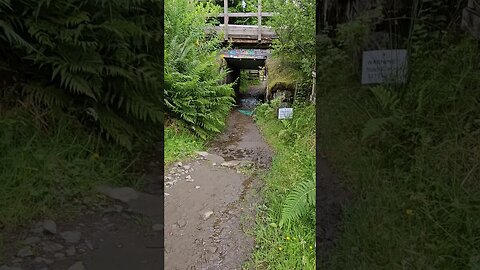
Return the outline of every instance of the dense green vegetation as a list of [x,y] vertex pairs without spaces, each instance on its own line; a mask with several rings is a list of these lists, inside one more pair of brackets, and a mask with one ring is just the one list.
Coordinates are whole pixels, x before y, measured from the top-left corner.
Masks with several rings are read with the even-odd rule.
[[165,129],[164,144],[164,162],[166,166],[171,164],[176,161],[184,159],[193,155],[197,151],[201,151],[204,147],[204,141],[200,139],[193,134],[187,130],[174,125],[171,125]]
[[121,147],[107,146],[102,142],[102,138],[89,132],[74,118],[48,119],[50,124],[47,130],[40,128],[38,122],[33,121],[31,116],[23,110],[19,110],[0,117],[0,170],[0,254],[3,254],[2,238],[8,233],[16,231],[20,228],[27,228],[34,220],[49,218],[71,219],[79,213],[82,205],[90,205],[98,199],[92,189],[99,184],[127,185],[139,188],[142,184],[141,179],[131,177],[129,157]]
[[207,14],[217,12],[220,7],[207,3],[202,3],[187,1],[180,1],[166,0],[165,5],[165,90],[166,117],[171,120],[175,120],[178,124],[190,130],[203,139],[214,133],[222,131],[226,118],[234,101],[232,85],[218,83],[225,78],[226,73],[220,71],[220,64],[216,58],[221,44],[221,38],[215,35],[208,35],[204,32],[207,25],[205,18]]
[[48,218],[72,218],[82,210],[82,204],[92,205],[96,199],[92,190],[95,185],[106,183],[139,187],[141,180],[129,181],[128,175],[132,173],[133,153],[127,150],[143,150],[146,143],[159,139],[162,131],[162,81],[163,53],[161,49],[162,35],[162,2],[153,0],[119,1],[94,1],[90,0],[68,1],[0,0],[0,129],[0,239],[7,233],[29,226],[34,220]]
[[0,8],[0,52],[3,56],[0,62],[0,69],[6,82],[3,92],[8,103],[20,100],[35,108],[39,113],[46,111],[57,115],[64,114],[74,115],[86,125],[94,126],[108,137],[129,148],[140,139],[147,139],[147,135],[158,136],[158,127],[162,120],[162,82],[161,73],[163,54],[159,48],[162,36],[161,27],[162,7],[159,1],[151,0],[127,1],[38,1],[34,0],[17,1],[1,0]]
[[286,1],[274,0],[264,2],[267,7],[279,13],[267,23],[275,29],[278,35],[272,46],[272,58],[267,62],[268,74],[268,88],[271,89],[279,84],[283,87],[297,85],[297,96],[293,103],[294,111],[293,119],[277,120],[277,112],[282,100],[277,99],[256,108],[255,115],[259,126],[275,151],[274,161],[270,170],[265,177],[264,198],[264,205],[259,214],[255,231],[258,248],[253,255],[254,266],[261,269],[315,269],[315,140],[315,107],[305,99],[311,91],[312,80],[311,73],[314,67],[315,43],[315,1]]
[[418,17],[406,38],[392,45],[409,48],[409,79],[405,85],[387,84],[370,87],[360,85],[359,80],[358,58],[367,38],[386,12],[381,6],[373,13],[363,12],[352,20],[338,25],[334,39],[323,35],[319,37],[320,54],[318,59],[319,91],[318,105],[322,116],[320,120],[320,147],[341,172],[345,181],[355,197],[344,210],[343,233],[329,263],[329,269],[475,269],[479,267],[478,248],[480,229],[478,199],[480,195],[479,143],[480,87],[478,42],[471,39],[458,26],[458,14],[452,14],[456,9],[441,1],[423,1],[425,5],[412,9]]
[[[315,194],[315,126],[315,105],[300,105],[295,108],[296,113],[293,119],[279,121],[276,116],[276,112],[280,104],[280,100],[276,99],[269,104],[264,104],[256,108],[255,116],[257,123],[268,141],[276,152],[271,169],[264,178],[265,184],[263,189],[264,203],[258,214],[257,223],[255,234],[258,247],[253,255],[253,263],[257,269],[315,269],[315,210],[314,206]],[[288,205],[292,208],[285,208],[287,198],[295,202]],[[296,189],[300,194],[291,193]]]

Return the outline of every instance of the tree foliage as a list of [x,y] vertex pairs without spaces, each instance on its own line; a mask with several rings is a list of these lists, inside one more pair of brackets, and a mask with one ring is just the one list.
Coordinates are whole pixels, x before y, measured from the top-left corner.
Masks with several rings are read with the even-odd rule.
[[316,1],[312,0],[289,1],[281,0],[270,0],[264,4],[276,14],[269,23],[275,30],[279,38],[274,40],[272,52],[275,56],[282,58],[289,63],[288,68],[294,70],[298,70],[302,72],[302,76],[298,80],[306,80],[311,82],[311,73],[314,69],[315,61],[315,11]]

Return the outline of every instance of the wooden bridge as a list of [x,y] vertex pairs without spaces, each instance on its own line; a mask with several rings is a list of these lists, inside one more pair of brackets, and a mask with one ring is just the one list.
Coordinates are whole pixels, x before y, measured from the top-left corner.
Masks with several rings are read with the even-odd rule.
[[[268,47],[276,36],[276,35],[272,28],[267,26],[262,25],[262,18],[274,16],[275,14],[271,12],[262,12],[261,0],[258,0],[258,9],[256,13],[228,13],[228,0],[224,0],[224,12],[210,17],[216,17],[223,18],[223,24],[207,29],[207,32],[215,31],[224,33],[224,40],[234,43],[236,45],[250,47],[254,45],[257,49],[263,45]],[[258,21],[258,25],[241,25],[229,24],[229,18],[241,18],[243,17],[256,17]]]

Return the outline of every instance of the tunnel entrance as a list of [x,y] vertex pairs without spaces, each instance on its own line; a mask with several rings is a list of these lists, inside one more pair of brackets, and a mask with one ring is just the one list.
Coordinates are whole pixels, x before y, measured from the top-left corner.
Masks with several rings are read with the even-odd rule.
[[265,59],[231,58],[224,58],[226,61],[228,69],[231,70],[227,81],[232,82],[236,81],[234,87],[236,104],[238,109],[253,111],[257,105],[265,101],[267,84],[266,78]]

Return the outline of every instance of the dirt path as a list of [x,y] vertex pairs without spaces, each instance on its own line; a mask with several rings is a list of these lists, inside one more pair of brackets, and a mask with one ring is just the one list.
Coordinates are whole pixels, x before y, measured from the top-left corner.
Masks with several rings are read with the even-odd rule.
[[254,239],[246,233],[254,224],[254,214],[259,198],[258,193],[261,183],[253,172],[259,169],[266,169],[271,163],[271,152],[251,118],[234,111],[230,116],[226,130],[210,147],[208,152],[202,153],[195,159],[182,163],[176,164],[167,170],[165,196],[165,269],[173,270],[200,269],[210,270],[219,269],[242,269],[242,263],[247,260],[254,246]]
[[[262,181],[255,175],[271,165],[271,153],[251,117],[243,115],[235,110],[229,117],[227,129],[210,147],[208,151],[187,162],[168,168],[165,179],[161,177],[161,163],[152,158],[153,162],[145,162],[145,169],[148,185],[143,193],[126,187],[98,187],[100,202],[84,201],[79,213],[72,213],[76,218],[70,221],[43,220],[21,232],[9,235],[4,244],[9,247],[0,262],[0,270],[104,270],[108,269],[123,270],[152,270],[161,269],[165,243],[165,268],[169,270],[182,269],[241,269],[242,265],[249,257],[254,246],[254,238],[247,233],[253,227],[255,210],[260,198],[258,194]],[[165,204],[165,224],[162,225],[163,218],[162,199]],[[161,241],[164,233],[166,242]]]
[[137,269],[142,270],[162,269],[163,243],[162,239],[163,229],[162,222],[163,214],[162,207],[162,190],[157,187],[162,180],[159,168],[161,163],[148,165],[152,168],[148,174],[149,184],[145,193],[136,191],[130,188],[98,187],[98,191],[107,197],[98,203],[85,202],[79,213],[72,213],[76,218],[71,222],[48,220],[40,221],[31,228],[20,233],[8,237],[6,245],[11,247],[3,257],[4,261],[0,263],[0,270],[104,270],[108,269],[125,270]]

